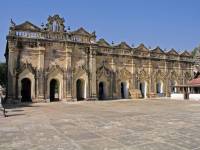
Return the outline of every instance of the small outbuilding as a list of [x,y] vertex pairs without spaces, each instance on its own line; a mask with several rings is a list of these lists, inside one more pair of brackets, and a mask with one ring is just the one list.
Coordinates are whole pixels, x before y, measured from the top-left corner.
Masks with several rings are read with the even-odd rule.
[[178,85],[171,87],[177,90],[173,90],[176,91],[176,92],[171,93],[171,99],[175,99],[182,100],[186,99],[187,100],[200,100],[200,77],[198,77],[198,78],[190,80],[186,85]]

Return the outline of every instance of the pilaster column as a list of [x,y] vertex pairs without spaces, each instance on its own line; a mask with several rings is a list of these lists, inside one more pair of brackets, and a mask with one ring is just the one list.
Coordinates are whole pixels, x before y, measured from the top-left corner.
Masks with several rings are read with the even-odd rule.
[[38,97],[38,76],[36,72],[35,79],[35,98],[37,101]]
[[63,99],[66,100],[67,98],[67,72],[64,72],[63,77]]
[[12,100],[11,101],[15,98],[16,98],[16,93],[15,95],[16,89],[16,78],[14,68],[15,70],[15,57],[16,59],[14,51],[12,48],[9,48],[8,60],[7,64],[8,66],[7,75],[8,79],[7,77],[8,81],[7,86],[7,93],[8,99]]
[[89,88],[90,86],[89,91],[90,89],[89,94],[89,95],[91,99],[95,99],[95,100],[97,99],[96,82],[96,47],[92,47],[91,45],[89,55],[89,77],[90,75],[89,80]]
[[43,84],[45,84],[43,70],[38,70],[37,73],[35,81],[36,83],[36,90],[35,88],[36,92],[36,97],[38,101],[41,101],[45,99],[45,94],[44,96],[45,91],[44,93],[45,88],[44,90],[45,85]]
[[116,93],[116,82],[115,78],[116,80],[115,75],[115,70],[113,56],[111,59],[111,69],[112,67],[111,76],[110,80],[111,78],[111,84],[110,82],[111,88],[111,92],[110,90],[111,94],[111,98],[113,99],[114,97],[114,93]]
[[[149,84],[147,88],[149,90],[147,91],[148,92],[147,94],[149,94],[149,97],[151,97],[151,92],[152,92],[152,90],[154,88],[154,83],[152,82],[152,80],[151,80],[151,74],[152,74],[152,65],[151,65],[151,60],[149,59],[148,67],[149,69],[148,69],[148,76],[150,77],[148,78],[149,82],[148,81],[147,82]],[[152,88],[153,87],[153,88]]]
[[35,88],[36,86],[36,97],[38,100],[39,101],[43,101],[41,100],[47,99],[47,89],[48,91],[47,87],[46,80],[45,82],[46,78],[44,72],[44,65],[45,57],[44,59],[45,48],[40,46],[40,43],[38,43],[38,61],[37,68],[38,68],[35,81],[36,85]]
[[15,99],[18,99],[18,75],[16,75],[15,84]]
[[72,59],[72,47],[68,46],[67,48],[66,46],[66,65],[67,63],[66,68],[67,72],[66,73],[66,81],[64,80],[65,83],[63,84],[66,84],[66,97],[67,101],[71,101],[72,99],[72,87],[73,89],[72,84],[72,78],[73,80],[72,75],[72,61],[71,63]]
[[44,79],[43,84],[44,82],[43,86],[44,85],[43,89],[44,93],[44,98],[46,102],[50,102],[50,98],[48,94],[47,80],[48,80],[47,72],[45,70],[44,75]]

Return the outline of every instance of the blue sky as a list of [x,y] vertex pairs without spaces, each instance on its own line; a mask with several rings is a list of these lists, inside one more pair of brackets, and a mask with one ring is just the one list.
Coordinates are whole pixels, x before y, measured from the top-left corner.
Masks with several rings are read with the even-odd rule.
[[95,30],[98,38],[104,38],[109,42],[114,41],[116,44],[122,41],[126,41],[130,45],[134,44],[136,46],[142,43],[153,48],[159,46],[163,49],[171,49],[172,47],[178,50],[191,50],[200,44],[200,0],[1,0],[0,7],[0,61],[4,61],[4,55],[6,40],[11,18],[18,24],[19,24],[27,20],[39,26],[40,26],[42,22],[46,23],[47,18],[49,15],[58,14],[62,17],[64,17],[66,21],[65,26],[71,26],[72,31],[82,26],[91,32]]

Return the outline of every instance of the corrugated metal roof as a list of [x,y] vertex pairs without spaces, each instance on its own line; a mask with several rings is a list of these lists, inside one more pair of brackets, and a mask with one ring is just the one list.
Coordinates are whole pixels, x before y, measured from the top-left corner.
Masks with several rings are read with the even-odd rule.
[[200,77],[189,81],[188,84],[189,85],[200,85]]

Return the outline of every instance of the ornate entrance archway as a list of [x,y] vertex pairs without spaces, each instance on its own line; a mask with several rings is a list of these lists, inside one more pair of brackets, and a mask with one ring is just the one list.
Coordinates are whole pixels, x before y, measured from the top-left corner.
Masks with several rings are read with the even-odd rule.
[[31,95],[31,80],[27,78],[25,78],[21,80],[21,93],[22,99],[21,97],[21,102],[32,102]]
[[53,101],[58,101],[59,99],[59,81],[55,80],[57,79],[52,79],[50,82],[50,99],[51,103]]
[[85,97],[86,93],[85,86],[85,81],[82,79],[78,79],[76,83],[76,96],[78,101],[83,100],[87,97]]

